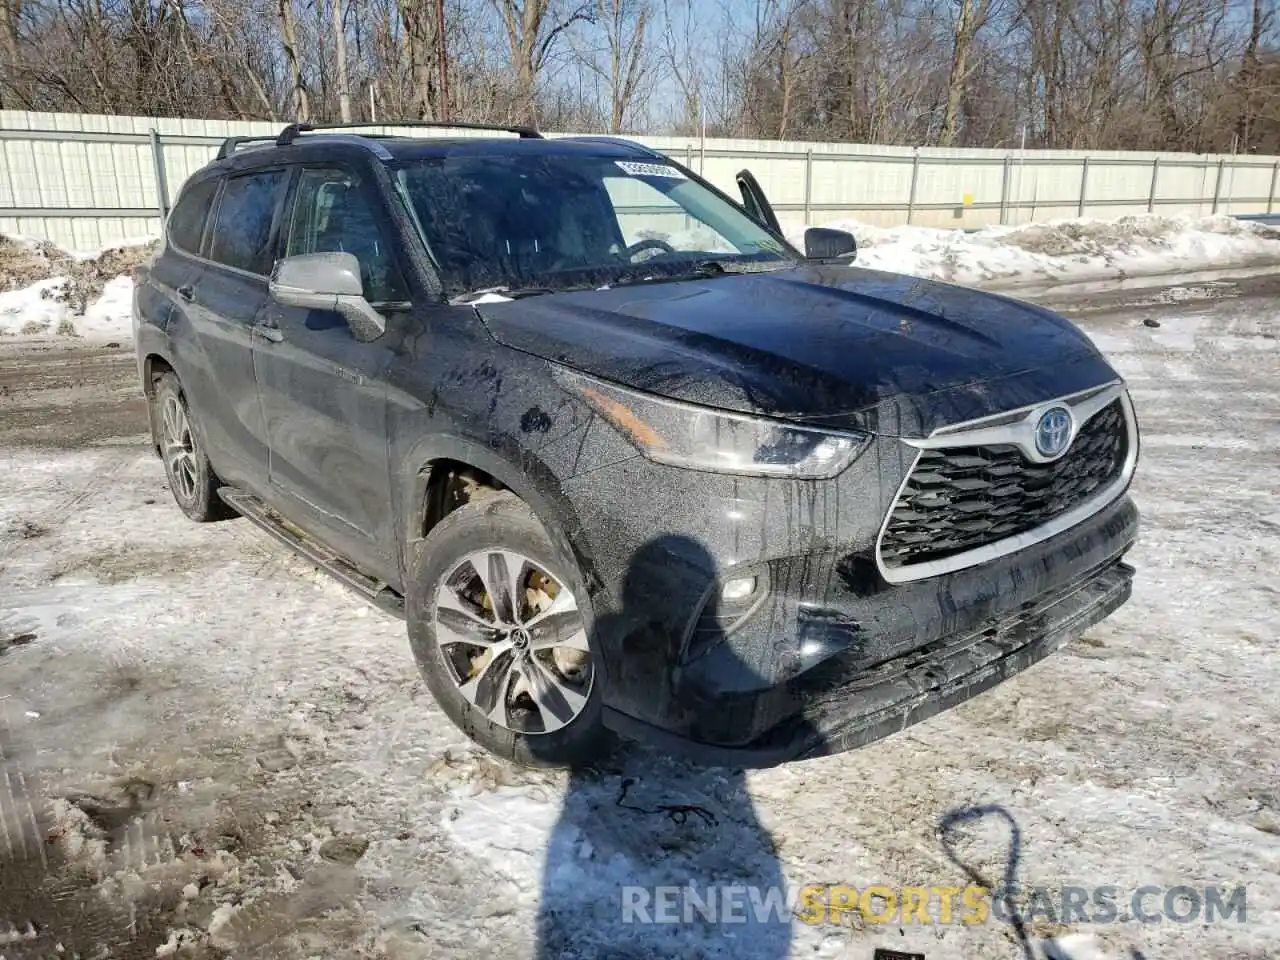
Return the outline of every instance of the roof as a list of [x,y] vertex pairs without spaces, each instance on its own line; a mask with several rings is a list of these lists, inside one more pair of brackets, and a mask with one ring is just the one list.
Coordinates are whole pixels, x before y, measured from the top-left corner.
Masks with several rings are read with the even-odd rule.
[[309,159],[337,148],[357,149],[369,152],[384,162],[401,161],[444,156],[485,156],[504,155],[538,157],[553,156],[587,156],[611,158],[654,157],[655,152],[639,144],[617,138],[588,136],[548,138],[502,137],[414,137],[315,131],[298,136],[289,144],[282,146],[271,139],[250,143],[239,140],[225,147],[227,155],[221,156],[215,165],[249,166],[264,162],[276,162],[292,156]]

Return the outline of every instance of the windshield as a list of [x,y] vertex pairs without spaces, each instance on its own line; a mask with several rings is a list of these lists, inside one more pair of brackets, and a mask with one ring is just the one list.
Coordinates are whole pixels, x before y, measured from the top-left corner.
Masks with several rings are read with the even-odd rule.
[[399,189],[416,217],[428,251],[442,274],[447,297],[483,290],[561,290],[720,272],[771,269],[792,265],[795,254],[734,205],[666,163],[570,155],[523,156],[507,154],[430,157],[401,164],[395,169]]

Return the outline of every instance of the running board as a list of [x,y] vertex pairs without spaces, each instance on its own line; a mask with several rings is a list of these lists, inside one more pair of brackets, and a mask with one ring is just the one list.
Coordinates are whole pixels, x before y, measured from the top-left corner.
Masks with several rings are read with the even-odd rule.
[[227,505],[277,540],[358,594],[372,605],[401,619],[405,618],[404,599],[381,580],[368,577],[335,552],[297,527],[256,497],[230,486],[224,486],[218,489],[218,495]]

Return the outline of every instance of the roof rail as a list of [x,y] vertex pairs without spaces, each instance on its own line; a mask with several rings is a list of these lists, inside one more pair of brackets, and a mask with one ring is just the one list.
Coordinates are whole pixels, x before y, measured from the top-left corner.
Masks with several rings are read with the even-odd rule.
[[276,136],[272,135],[270,136],[236,136],[225,139],[218,150],[215,160],[219,160],[224,159],[232,154],[240,145],[251,142],[266,141],[277,140]]
[[376,123],[372,122],[332,123],[325,124],[293,123],[285,127],[276,140],[277,146],[287,146],[292,144],[301,133],[330,130],[345,130],[375,126],[390,127],[417,127],[443,129],[468,129],[512,133],[516,134],[522,139],[543,139],[542,134],[533,127],[496,125],[464,122],[429,121],[389,121]]

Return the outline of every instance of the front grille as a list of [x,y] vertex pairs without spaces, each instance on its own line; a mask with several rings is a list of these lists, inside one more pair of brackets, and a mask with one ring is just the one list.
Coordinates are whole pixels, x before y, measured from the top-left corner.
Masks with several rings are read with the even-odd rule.
[[1032,529],[1081,504],[1118,477],[1123,470],[1129,442],[1121,400],[1117,399],[1092,417],[1081,428],[1069,451],[1059,460],[1046,464],[1031,463],[1012,445],[974,446],[923,450],[895,504],[880,544],[881,562],[887,567],[900,567],[947,558]]

